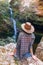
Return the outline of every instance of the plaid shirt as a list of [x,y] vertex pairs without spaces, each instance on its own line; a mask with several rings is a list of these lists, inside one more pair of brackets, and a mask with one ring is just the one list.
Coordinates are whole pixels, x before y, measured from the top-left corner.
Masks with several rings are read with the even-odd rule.
[[35,37],[33,33],[30,35],[26,34],[25,32],[21,32],[19,35],[17,43],[17,54],[21,59],[22,57],[22,55],[28,52],[30,52],[30,48],[31,48],[34,41]]

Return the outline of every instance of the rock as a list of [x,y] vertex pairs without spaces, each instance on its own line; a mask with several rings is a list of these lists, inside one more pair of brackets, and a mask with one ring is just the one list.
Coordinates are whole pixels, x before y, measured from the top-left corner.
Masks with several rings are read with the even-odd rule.
[[39,60],[35,61],[31,56],[31,58],[25,59],[22,60],[20,64],[21,65],[43,65],[43,62],[37,58]]
[[38,58],[43,61],[43,36],[39,44],[38,45],[35,53]]
[[[38,59],[37,62],[31,57],[32,58],[25,59],[25,58],[21,60],[16,60],[15,61],[14,56],[10,55],[16,47],[16,44],[12,43],[11,43],[9,44],[8,44],[4,46],[0,46],[0,65],[43,65],[43,62]],[[9,55],[9,53],[10,53],[10,54]]]
[[[0,46],[0,65],[16,65],[14,58],[12,55],[9,55],[9,52],[11,54],[13,51],[15,47],[15,44],[14,43],[11,43],[5,46]],[[8,50],[5,48],[8,47]],[[8,51],[8,50],[10,50]]]

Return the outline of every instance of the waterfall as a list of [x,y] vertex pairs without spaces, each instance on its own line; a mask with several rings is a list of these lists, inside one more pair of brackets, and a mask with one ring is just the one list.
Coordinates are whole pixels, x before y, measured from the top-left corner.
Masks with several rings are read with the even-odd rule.
[[13,37],[16,43],[16,37],[17,33],[16,28],[16,21],[13,17],[13,15],[12,8],[9,8],[10,12],[10,18],[11,22],[13,22],[14,33]]

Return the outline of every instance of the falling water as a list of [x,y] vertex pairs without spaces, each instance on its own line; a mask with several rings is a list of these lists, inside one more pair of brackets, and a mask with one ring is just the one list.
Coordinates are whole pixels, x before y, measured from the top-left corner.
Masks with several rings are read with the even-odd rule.
[[14,18],[13,19],[13,15],[12,8],[9,8],[10,12],[10,18],[11,22],[13,22],[14,29],[14,33],[13,37],[15,40],[16,43],[16,33],[17,35],[16,26],[16,22]]

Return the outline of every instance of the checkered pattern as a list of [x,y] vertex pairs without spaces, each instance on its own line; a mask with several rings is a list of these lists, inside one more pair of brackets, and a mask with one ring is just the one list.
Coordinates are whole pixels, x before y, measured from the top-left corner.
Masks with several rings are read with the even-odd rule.
[[29,48],[30,49],[31,48],[35,38],[34,34],[29,35],[23,32],[22,31],[19,35],[17,43],[17,53],[22,59],[22,55],[28,52],[30,52]]

